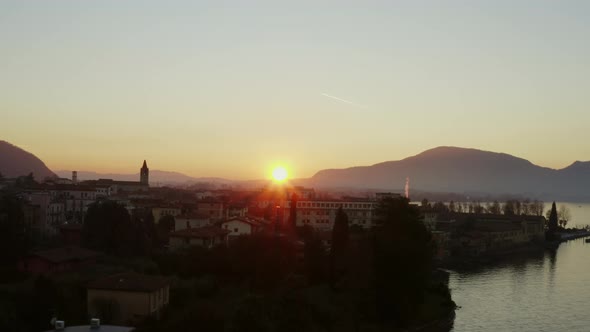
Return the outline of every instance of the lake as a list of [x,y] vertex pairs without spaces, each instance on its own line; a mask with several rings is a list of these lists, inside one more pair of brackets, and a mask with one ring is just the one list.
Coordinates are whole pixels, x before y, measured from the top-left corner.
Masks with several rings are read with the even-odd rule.
[[[524,332],[553,331],[590,331],[590,318],[588,308],[590,300],[590,243],[585,243],[584,238],[560,244],[557,250],[548,250],[517,257],[510,257],[500,263],[469,271],[451,272],[450,283],[453,299],[461,308],[457,310],[453,332],[512,331]],[[572,219],[567,226],[584,226],[590,224],[590,204],[577,204],[565,203],[571,211]],[[546,203],[546,208],[551,208],[550,203]]]

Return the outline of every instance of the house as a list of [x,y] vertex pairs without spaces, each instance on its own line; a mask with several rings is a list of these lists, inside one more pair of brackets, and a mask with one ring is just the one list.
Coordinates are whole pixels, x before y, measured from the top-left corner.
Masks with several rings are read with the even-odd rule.
[[159,276],[151,276],[135,273],[122,273],[101,278],[89,283],[87,287],[87,301],[88,315],[115,324],[127,324],[132,325],[148,317],[152,317],[159,318],[162,311],[169,303],[169,295],[170,283],[169,279]]
[[226,212],[225,205],[222,201],[214,199],[207,199],[196,202],[198,214],[206,215],[213,220],[220,220],[226,217]]
[[169,245],[170,249],[174,250],[191,246],[200,246],[210,248],[214,246],[227,244],[228,233],[232,233],[229,230],[223,229],[216,226],[204,226],[206,227],[194,228],[189,228],[173,232],[169,234]]
[[178,216],[182,214],[182,210],[179,206],[175,206],[169,205],[171,206],[164,206],[156,207],[152,208],[152,214],[154,218],[154,222],[157,224],[162,217],[166,216],[170,216],[174,217]]
[[248,218],[234,217],[222,222],[221,223],[221,228],[230,231],[229,235],[230,237],[242,235],[250,235],[258,232],[263,228],[263,224],[253,219]]
[[70,271],[86,266],[94,264],[101,253],[94,251],[78,247],[64,247],[60,248],[33,252],[26,257],[20,260],[18,265],[18,269],[23,272],[27,272],[37,274],[46,274]]
[[191,214],[182,214],[175,217],[174,231],[177,231],[190,228],[198,228],[210,225],[211,224],[211,220],[208,216],[200,214],[193,213]]

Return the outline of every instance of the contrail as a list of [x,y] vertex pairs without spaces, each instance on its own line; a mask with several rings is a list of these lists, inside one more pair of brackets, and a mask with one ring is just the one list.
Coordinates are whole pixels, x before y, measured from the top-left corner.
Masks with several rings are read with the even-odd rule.
[[321,95],[332,99],[355,106],[362,108],[366,108],[366,106],[360,105],[353,102],[325,93],[321,93]]

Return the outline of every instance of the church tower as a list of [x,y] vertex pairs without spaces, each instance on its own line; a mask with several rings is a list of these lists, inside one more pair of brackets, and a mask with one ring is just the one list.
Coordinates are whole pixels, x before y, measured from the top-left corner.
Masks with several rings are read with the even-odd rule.
[[146,161],[144,160],[142,168],[140,170],[140,184],[142,185],[149,186],[149,169],[148,169]]

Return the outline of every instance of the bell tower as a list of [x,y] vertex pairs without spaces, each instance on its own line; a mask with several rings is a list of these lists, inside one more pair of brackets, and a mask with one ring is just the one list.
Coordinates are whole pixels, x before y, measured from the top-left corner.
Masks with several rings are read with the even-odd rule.
[[140,184],[144,185],[149,186],[149,169],[147,166],[146,160],[144,160],[143,165],[140,170]]

